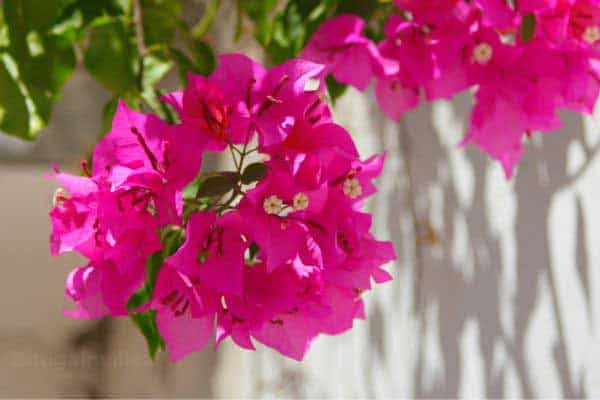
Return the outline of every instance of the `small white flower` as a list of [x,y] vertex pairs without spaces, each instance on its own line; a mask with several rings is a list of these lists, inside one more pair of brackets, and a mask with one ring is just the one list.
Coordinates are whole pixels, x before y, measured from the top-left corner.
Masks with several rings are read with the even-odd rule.
[[313,78],[309,79],[308,79],[305,85],[304,91],[307,92],[313,92],[318,90],[320,86],[320,80]]
[[282,200],[275,195],[272,195],[268,197],[263,201],[263,205],[264,211],[268,214],[279,214],[279,212],[281,212],[283,204]]
[[600,27],[596,26],[588,26],[585,30],[582,36],[582,39],[589,44],[593,44],[600,39]]
[[484,65],[488,63],[491,59],[493,55],[493,50],[492,46],[487,43],[483,42],[474,47],[473,52],[473,58],[478,64]]
[[297,211],[301,211],[307,209],[309,204],[309,200],[306,194],[300,192],[295,195],[293,199],[293,208]]
[[345,195],[352,199],[354,199],[358,197],[362,194],[362,188],[358,179],[354,178],[349,178],[344,181],[343,187],[343,191]]
[[58,188],[54,193],[52,201],[53,207],[55,207],[58,205],[62,204],[63,200],[66,198],[67,194],[65,190],[61,188]]

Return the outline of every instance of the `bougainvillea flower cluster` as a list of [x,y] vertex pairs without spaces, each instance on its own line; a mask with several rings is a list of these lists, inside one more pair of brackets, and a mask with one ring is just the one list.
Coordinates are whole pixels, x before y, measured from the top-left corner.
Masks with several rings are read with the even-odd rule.
[[[242,348],[253,349],[256,340],[292,358],[302,360],[312,340],[320,334],[338,334],[351,328],[355,319],[365,318],[362,293],[372,288],[372,283],[392,279],[382,266],[396,257],[390,242],[378,241],[370,232],[372,216],[362,211],[364,200],[376,191],[372,181],[381,173],[384,157],[377,155],[362,161],[348,132],[332,120],[318,80],[324,66],[296,58],[269,70],[243,55],[221,55],[217,69],[208,77],[190,75],[186,89],[162,97],[180,115],[178,124],[168,124],[156,116],[133,111],[122,101],[118,106],[110,132],[101,139],[94,152],[91,168],[83,161],[84,176],[76,176],[57,171],[53,175],[64,188],[56,192],[52,216],[51,250],[54,255],[73,250],[89,259],[88,265],[74,269],[67,278],[66,295],[75,302],[75,309],[65,313],[79,319],[142,314],[152,317],[172,360],[177,360],[213,341],[215,345],[229,337]],[[209,151],[233,156],[235,170],[208,174],[201,170],[202,154]],[[373,57],[373,66],[382,61],[373,47],[358,40]],[[374,69],[379,73],[396,72],[391,68]]]
[[422,97],[429,101],[437,99],[451,99],[456,93],[475,87],[475,104],[472,110],[469,128],[463,143],[474,143],[503,165],[507,177],[512,176],[514,167],[522,155],[524,138],[533,131],[550,131],[558,129],[561,124],[557,111],[566,109],[581,113],[592,113],[600,90],[600,1],[596,0],[395,0],[398,11],[389,18],[384,30],[385,38],[376,44],[363,35],[364,22],[358,17],[345,14],[324,22],[311,38],[302,53],[303,58],[326,64],[325,73],[331,73],[336,80],[364,91],[372,79],[376,80],[375,94],[382,111],[396,122],[408,111],[416,107]]

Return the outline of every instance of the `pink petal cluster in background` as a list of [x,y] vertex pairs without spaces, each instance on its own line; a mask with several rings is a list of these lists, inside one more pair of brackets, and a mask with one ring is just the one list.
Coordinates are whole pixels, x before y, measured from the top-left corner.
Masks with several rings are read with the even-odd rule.
[[364,22],[357,16],[341,15],[323,23],[310,40],[300,56],[327,65],[324,74],[331,74],[339,81],[362,90],[375,78],[375,95],[382,110],[390,118],[397,121],[408,111],[416,107],[422,97],[429,101],[437,99],[449,99],[459,92],[476,87],[474,104],[467,133],[463,143],[474,143],[503,165],[507,177],[512,176],[514,167],[522,155],[524,136],[533,131],[550,131],[558,129],[561,123],[556,112],[565,109],[588,114],[592,112],[600,90],[600,52],[600,0],[522,0],[516,1],[494,0],[394,0],[399,12],[390,17],[385,27],[385,39],[376,45],[363,35]]
[[[53,255],[75,250],[90,260],[88,265],[71,271],[65,292],[77,306],[66,314],[80,319],[123,315],[155,309],[158,329],[173,360],[179,359],[214,340],[215,346],[229,336],[238,346],[254,350],[254,339],[300,361],[314,338],[321,333],[337,334],[352,328],[354,318],[364,319],[362,292],[371,289],[372,281],[383,282],[392,278],[381,266],[396,258],[391,243],[378,241],[370,232],[372,216],[362,211],[364,199],[376,192],[372,180],[381,173],[384,157],[376,155],[362,162],[353,141],[344,128],[333,123],[321,89],[308,89],[322,73],[324,66],[296,59],[268,70],[243,55],[221,55],[218,68],[207,78],[191,74],[186,89],[163,97],[178,112],[181,123],[171,126],[155,116],[134,112],[120,102],[110,131],[96,147],[91,170],[83,165],[86,176],[75,176],[56,171],[54,176],[65,189],[57,192],[51,218],[53,227],[50,242]],[[255,184],[237,186],[238,201],[219,201],[213,208],[184,214],[183,189],[198,176],[203,151],[245,152],[254,141],[267,169],[266,176]],[[186,235],[182,245],[166,258],[158,273],[151,300],[136,310],[127,310],[128,299],[146,282],[146,259],[163,247],[164,232],[175,229]],[[395,72],[393,63],[387,66],[374,47],[361,39],[377,74]]]

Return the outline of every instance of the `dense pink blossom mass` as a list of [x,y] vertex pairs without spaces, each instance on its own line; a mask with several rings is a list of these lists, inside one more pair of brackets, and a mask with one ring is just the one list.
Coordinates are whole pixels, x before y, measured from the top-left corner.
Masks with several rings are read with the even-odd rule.
[[363,34],[364,23],[358,16],[342,15],[324,22],[311,38],[301,56],[326,65],[325,72],[341,82],[363,90],[375,79],[375,94],[382,111],[390,118],[397,121],[408,111],[415,108],[423,96],[426,100],[449,99],[459,92],[472,88],[477,89],[469,126],[463,144],[474,143],[503,165],[507,177],[511,177],[515,166],[522,155],[524,137],[535,131],[547,132],[558,129],[561,124],[557,111],[566,109],[581,113],[592,113],[600,90],[600,0],[394,0],[398,12],[389,18],[384,30],[385,38],[376,45]]
[[[62,185],[54,199],[50,245],[54,255],[73,250],[89,259],[88,265],[74,269],[67,279],[66,294],[76,305],[66,314],[80,319],[148,313],[152,315],[172,360],[177,360],[213,341],[215,346],[229,337],[242,348],[253,349],[256,340],[295,360],[302,360],[312,341],[320,334],[338,334],[351,328],[355,319],[365,318],[361,295],[376,283],[392,279],[382,266],[396,257],[391,243],[379,241],[370,233],[372,216],[362,211],[364,200],[376,192],[373,181],[382,171],[384,156],[374,156],[362,161],[348,131],[333,122],[319,80],[325,66],[296,58],[269,70],[240,54],[221,55],[217,69],[208,77],[191,75],[184,91],[166,94],[163,98],[178,113],[180,122],[171,126],[155,116],[132,111],[123,101],[118,105],[111,130],[96,147],[91,168],[83,162],[84,177],[56,171],[53,176]],[[237,171],[210,175],[200,171],[203,151],[231,153]],[[365,47],[375,74],[397,73],[393,63],[386,67],[376,48],[360,39],[356,45]],[[130,302],[139,290],[147,290],[147,299],[133,307]],[[159,256],[158,271],[149,271],[148,265]]]

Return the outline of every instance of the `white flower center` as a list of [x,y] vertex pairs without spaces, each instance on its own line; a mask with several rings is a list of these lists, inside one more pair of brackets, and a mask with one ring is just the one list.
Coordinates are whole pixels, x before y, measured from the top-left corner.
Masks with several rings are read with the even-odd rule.
[[349,178],[344,181],[343,187],[343,191],[345,195],[352,199],[354,199],[358,197],[362,194],[362,188],[358,179],[354,178]]
[[593,44],[600,39],[600,27],[596,26],[588,26],[584,32],[582,36],[582,39],[589,44]]
[[309,204],[309,200],[307,196],[303,193],[298,193],[294,196],[293,201],[293,208],[297,211],[301,211],[307,209]]
[[475,46],[473,50],[473,58],[478,64],[484,65],[488,63],[491,59],[493,55],[493,48],[487,43],[483,42]]
[[278,214],[282,209],[283,204],[282,200],[275,195],[272,195],[268,197],[263,201],[263,205],[264,211],[268,214]]

